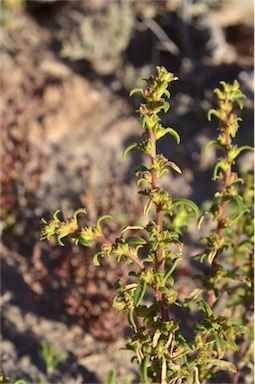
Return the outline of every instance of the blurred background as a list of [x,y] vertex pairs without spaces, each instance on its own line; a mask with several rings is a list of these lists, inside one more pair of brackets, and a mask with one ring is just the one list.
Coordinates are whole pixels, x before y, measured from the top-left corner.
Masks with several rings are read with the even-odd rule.
[[[111,309],[111,299],[114,293],[113,281],[127,276],[125,269],[111,261],[104,261],[102,269],[92,266],[91,257],[93,252],[66,244],[65,248],[40,242],[40,217],[50,219],[54,210],[61,209],[65,217],[71,216],[75,209],[86,206],[89,210],[88,221],[92,223],[101,214],[111,214],[116,220],[105,228],[110,237],[118,236],[121,227],[142,222],[142,201],[137,195],[136,183],[133,177],[134,170],[143,160],[139,152],[132,151],[124,162],[121,151],[141,133],[136,110],[141,100],[137,96],[128,98],[131,88],[144,86],[137,78],[150,76],[158,65],[163,65],[180,79],[171,86],[171,108],[163,118],[163,125],[173,127],[181,135],[181,144],[177,146],[172,137],[165,136],[159,143],[159,150],[181,167],[183,175],[168,175],[163,181],[164,186],[173,197],[188,197],[201,206],[212,198],[216,185],[210,181],[212,167],[217,155],[212,146],[207,157],[202,156],[204,145],[216,135],[217,121],[208,124],[207,112],[215,103],[214,89],[221,80],[232,82],[237,79],[246,98],[241,116],[243,120],[238,139],[239,144],[253,144],[253,78],[254,74],[253,47],[253,0],[167,0],[163,1],[71,0],[1,0],[1,58],[0,62],[1,84],[1,181],[2,339],[1,358],[3,372],[12,379],[23,378],[34,383],[48,382],[61,383],[104,383],[108,371],[116,368],[119,377],[137,381],[135,367],[130,365],[130,354],[117,350],[124,345],[123,337],[127,331],[124,318]],[[56,353],[63,351],[61,362],[49,377],[41,352],[42,339],[53,346]],[[246,153],[237,164],[240,170],[253,169],[253,157]],[[189,237],[184,264],[188,267],[187,253],[196,251],[196,240]],[[186,277],[188,268],[183,268],[179,275]]]

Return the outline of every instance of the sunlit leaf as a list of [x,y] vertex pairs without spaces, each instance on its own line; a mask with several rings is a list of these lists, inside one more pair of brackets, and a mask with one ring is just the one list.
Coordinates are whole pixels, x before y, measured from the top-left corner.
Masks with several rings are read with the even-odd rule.
[[164,113],[167,113],[168,109],[169,111],[170,105],[168,102],[164,102],[163,105],[164,109]]
[[96,226],[98,228],[100,228],[100,224],[102,220],[109,219],[113,219],[113,217],[109,215],[103,215],[105,216],[101,216],[97,221]]
[[140,375],[142,383],[150,383],[150,381],[148,377],[148,368],[150,364],[150,356],[145,356],[147,357],[144,357],[140,365],[139,370]]
[[173,169],[180,174],[182,174],[182,172],[178,165],[175,163],[171,161],[170,161],[166,164],[168,165]]
[[171,134],[176,140],[177,144],[181,143],[180,142],[180,137],[178,133],[173,129],[169,127],[170,128],[165,128],[165,132]]
[[147,200],[144,206],[144,214],[146,218],[147,216],[152,204],[152,200],[150,198],[148,199]]
[[209,211],[206,211],[199,217],[197,225],[198,230],[202,229],[201,228],[201,226],[204,220],[205,216],[205,215],[209,213]]
[[176,206],[183,205],[185,205],[191,208],[197,216],[199,213],[199,209],[197,205],[192,201],[188,199],[181,198],[176,200],[170,205],[169,209],[171,209]]
[[211,121],[212,114],[213,115],[215,115],[218,119],[219,117],[219,112],[218,112],[214,109],[210,109],[208,113],[208,120]]
[[217,334],[215,336],[216,345],[218,354],[218,358],[221,359],[224,357],[225,351],[226,343],[223,339],[221,335]]
[[236,202],[238,207],[238,211],[236,215],[232,218],[233,221],[237,220],[240,216],[244,214],[244,213],[250,211],[244,206],[243,199],[239,196],[233,196],[232,199]]
[[135,237],[130,237],[126,238],[125,242],[128,243],[141,245],[139,244],[147,244],[146,240],[141,237],[137,237],[139,236]]
[[136,333],[137,329],[134,318],[134,310],[132,309],[133,310],[129,310],[128,313],[128,319],[129,323],[135,331]]
[[161,331],[158,329],[156,329],[156,330],[153,337],[152,343],[152,347],[155,348],[157,346],[158,342],[159,339],[161,335]]
[[122,156],[124,160],[126,156],[129,151],[136,147],[137,147],[137,143],[134,143],[130,145],[124,150]]
[[147,282],[145,280],[141,280],[136,289],[134,293],[134,304],[136,307],[139,306],[139,305],[143,298],[146,290]]
[[233,351],[237,351],[238,349],[238,347],[234,340],[228,340],[227,342],[230,347]]
[[217,249],[215,248],[213,248],[208,254],[207,256],[208,260],[208,261],[211,265],[217,253]]
[[144,92],[142,88],[136,88],[132,90],[131,90],[129,94],[130,98],[133,94],[137,93],[141,93],[139,94],[144,95]]
[[198,305],[201,310],[209,317],[212,316],[213,313],[210,307],[206,301],[202,300],[198,302]]
[[129,230],[137,230],[144,229],[144,227],[140,226],[128,226],[124,228],[123,227],[122,233],[123,233]]
[[106,384],[116,384],[116,378],[115,373],[112,369],[107,375],[106,382]]
[[93,257],[93,264],[96,266],[100,266],[100,264],[98,260],[98,258],[102,253],[103,252],[99,251],[95,253]]
[[77,216],[80,212],[81,213],[87,214],[87,210],[85,209],[79,208],[81,209],[77,209],[74,213],[73,217],[75,222],[77,223]]
[[208,149],[211,145],[215,144],[219,144],[217,142],[217,140],[212,140],[210,141],[206,144],[206,145],[204,149],[204,154],[207,155],[208,151]]

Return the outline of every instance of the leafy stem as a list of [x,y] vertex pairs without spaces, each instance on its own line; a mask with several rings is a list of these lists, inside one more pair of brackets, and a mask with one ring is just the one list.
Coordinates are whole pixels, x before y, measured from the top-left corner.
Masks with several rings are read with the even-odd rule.
[[[231,142],[238,130],[240,120],[233,111],[235,106],[243,107],[240,99],[244,97],[236,81],[231,85],[221,82],[223,90],[215,89],[218,100],[218,107],[209,111],[209,121],[213,115],[220,120],[218,137],[207,144],[205,151],[212,145],[219,145],[224,155],[218,159],[213,171],[213,180],[220,180],[223,186],[215,195],[211,208],[199,218],[200,226],[206,213],[211,214],[216,225],[209,235],[204,238],[206,243],[205,250],[200,257],[201,263],[205,258],[211,266],[209,275],[200,277],[202,287],[196,288],[182,301],[176,288],[174,272],[182,258],[183,245],[181,236],[183,227],[187,227],[187,219],[199,213],[198,208],[194,202],[184,198],[173,199],[160,185],[159,178],[170,170],[182,174],[181,170],[176,163],[167,159],[163,154],[157,153],[157,141],[167,134],[173,135],[178,145],[180,141],[180,135],[172,128],[162,126],[160,116],[161,111],[166,113],[170,107],[166,99],[170,98],[169,84],[178,79],[163,67],[157,66],[155,75],[145,80],[147,84],[147,89],[136,88],[129,94],[140,93],[145,101],[138,109],[142,131],[141,137],[124,150],[123,157],[134,148],[141,150],[147,157],[146,164],[141,164],[135,172],[140,195],[145,199],[143,211],[147,221],[145,226],[126,226],[114,241],[109,240],[101,226],[103,220],[113,218],[108,215],[100,217],[94,225],[81,226],[78,221],[77,214],[88,212],[84,209],[77,210],[71,218],[61,221],[58,217],[59,210],[53,214],[53,219],[49,221],[42,219],[42,240],[56,238],[59,245],[64,246],[63,239],[68,236],[74,244],[89,247],[97,247],[92,260],[95,266],[100,266],[100,257],[114,257],[117,261],[136,266],[129,274],[131,280],[124,284],[120,279],[113,284],[117,292],[112,303],[117,312],[126,311],[128,321],[133,333],[127,339],[126,348],[132,350],[139,365],[141,382],[146,383],[160,382],[162,384],[203,384],[219,370],[225,370],[233,374],[233,383],[237,383],[238,378],[237,369],[241,369],[239,359],[236,366],[230,361],[224,359],[227,348],[237,352],[236,335],[243,335],[248,332],[249,321],[244,315],[239,323],[225,314],[218,314],[213,304],[220,298],[220,290],[225,289],[230,298],[233,291],[239,301],[245,301],[243,308],[250,308],[252,281],[252,265],[251,260],[252,248],[251,187],[246,191],[244,180],[232,171],[237,157],[242,151],[252,149],[248,146],[238,147]],[[191,341],[187,342],[181,330],[180,321],[172,317],[169,308],[177,305],[184,312],[191,311],[191,302],[203,312],[204,316],[202,321],[191,320],[194,333]],[[240,354],[246,346],[246,336],[241,336]],[[142,230],[142,236],[132,236],[129,232]],[[240,267],[239,257],[248,256]],[[238,188],[239,184],[244,185],[243,194]],[[203,293],[204,300],[196,300]],[[228,269],[222,262],[228,263]]]

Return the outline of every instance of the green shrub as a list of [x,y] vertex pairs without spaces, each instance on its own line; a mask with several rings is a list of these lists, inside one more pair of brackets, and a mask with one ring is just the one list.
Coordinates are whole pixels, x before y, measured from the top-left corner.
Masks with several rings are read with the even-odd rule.
[[[99,267],[101,258],[114,257],[118,261],[134,266],[127,283],[119,280],[114,283],[117,293],[113,300],[113,306],[117,312],[125,311],[133,334],[127,338],[126,348],[134,351],[134,358],[139,364],[140,379],[142,383],[159,382],[163,384],[194,384],[205,383],[220,371],[228,371],[230,382],[237,383],[243,367],[250,369],[252,353],[248,347],[252,326],[250,313],[253,301],[253,185],[250,174],[241,178],[234,169],[236,159],[243,151],[254,149],[249,146],[238,147],[233,141],[237,133],[241,119],[234,112],[235,107],[243,108],[242,100],[245,96],[241,93],[237,80],[231,85],[221,81],[221,88],[215,90],[218,101],[218,107],[209,111],[209,120],[214,116],[219,120],[218,137],[206,145],[205,153],[210,145],[217,145],[222,153],[213,169],[213,180],[217,181],[219,187],[209,210],[201,214],[196,204],[192,201],[181,197],[175,200],[159,185],[159,178],[170,171],[183,173],[178,165],[157,152],[157,141],[167,134],[173,135],[178,145],[180,141],[180,135],[172,128],[164,128],[161,123],[161,112],[167,112],[170,106],[166,99],[170,97],[167,85],[178,79],[163,67],[157,67],[156,75],[144,80],[147,84],[147,89],[135,89],[129,94],[140,93],[145,100],[139,107],[140,120],[143,131],[139,140],[126,148],[123,153],[124,158],[132,148],[137,148],[147,155],[148,162],[140,166],[135,172],[138,179],[139,192],[145,199],[143,212],[147,220],[145,225],[127,225],[113,242],[108,239],[102,227],[104,220],[112,220],[110,215],[100,216],[95,225],[81,226],[78,221],[78,215],[87,213],[86,209],[82,208],[75,211],[72,218],[62,221],[58,218],[59,210],[53,214],[53,219],[49,221],[42,219],[42,240],[54,237],[60,246],[64,246],[63,240],[67,235],[72,242],[87,247],[98,246],[93,258],[94,267]],[[198,223],[199,227],[207,214],[211,217],[213,226],[209,226],[208,234],[201,239],[201,244],[205,244],[203,252],[198,256],[200,261],[210,267],[209,275],[194,276],[198,285],[187,297],[180,299],[176,286],[176,278],[175,271],[182,262],[183,243],[181,229],[187,226],[187,218],[193,215],[199,217]],[[184,335],[181,322],[172,316],[170,310],[177,306],[190,321],[193,333],[189,340]],[[115,381],[113,373],[108,381]],[[138,229],[142,235],[134,235]]]

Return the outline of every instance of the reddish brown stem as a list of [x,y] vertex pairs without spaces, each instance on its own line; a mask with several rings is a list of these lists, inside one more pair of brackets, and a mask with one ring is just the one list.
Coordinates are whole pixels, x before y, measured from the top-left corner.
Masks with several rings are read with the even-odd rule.
[[[217,229],[216,231],[217,235],[221,235],[222,233],[222,221],[224,220],[225,214],[225,210],[226,202],[222,201],[220,205],[220,209],[221,213],[218,219],[217,225]],[[231,177],[231,165],[230,165],[225,172],[224,179],[224,185],[223,189],[227,189],[230,185]],[[210,275],[211,278],[215,276],[217,272],[218,264],[218,251],[212,262],[211,270]],[[214,298],[214,292],[215,291],[211,290],[207,293],[207,297],[206,301],[211,308],[213,306]],[[226,145],[230,145],[230,135],[226,133]]]
[[[161,315],[163,321],[167,321],[169,319],[168,310],[164,305],[163,296],[160,291],[155,289],[154,296],[158,304]],[[162,248],[159,246],[156,252],[155,268],[160,271],[164,273],[164,264],[162,254]],[[159,202],[156,206],[156,224],[159,230],[162,231],[163,225],[163,211]],[[150,128],[149,131],[149,136],[151,141],[152,147],[151,153],[150,155],[152,164],[156,156],[156,138],[154,134]],[[152,180],[151,184],[153,189],[158,189],[158,182],[157,173],[155,169],[151,169],[151,174]]]

